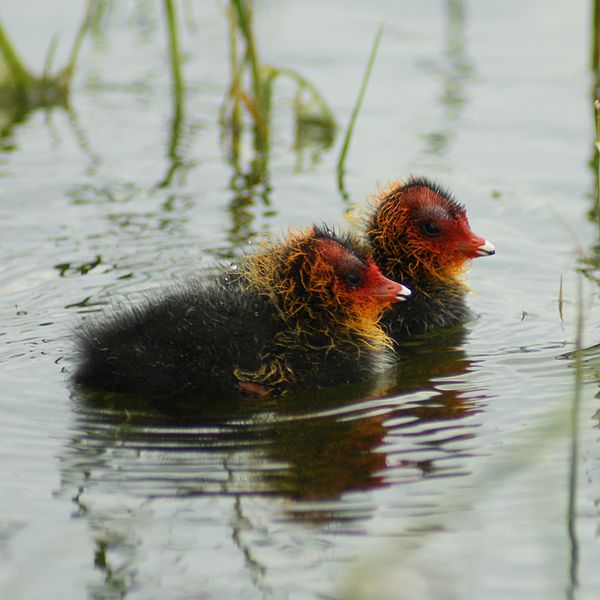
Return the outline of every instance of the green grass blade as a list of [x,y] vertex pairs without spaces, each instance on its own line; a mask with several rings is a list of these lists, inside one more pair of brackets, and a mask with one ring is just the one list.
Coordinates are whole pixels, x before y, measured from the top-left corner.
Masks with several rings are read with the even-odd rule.
[[94,11],[96,4],[96,0],[88,0],[85,13],[73,44],[68,63],[62,72],[65,87],[68,87],[74,73],[77,60],[84,37],[91,24]]
[[0,53],[3,57],[15,87],[21,90],[25,91],[33,78],[33,77],[20,60],[4,29],[0,22]]
[[178,28],[175,7],[172,0],[163,0],[165,12],[169,45],[172,86],[173,116],[171,123],[171,133],[168,152],[168,156],[171,163],[166,177],[159,183],[158,187],[168,187],[176,173],[182,165],[179,148],[184,118],[184,84],[181,63],[181,57]]
[[596,85],[598,85],[598,76],[600,68],[600,0],[593,0],[592,29],[591,41],[592,43],[591,59],[590,61],[592,69],[596,75]]
[[373,45],[365,73],[362,82],[358,97],[353,109],[349,123],[345,134],[343,143],[337,165],[338,183],[343,190],[343,178],[345,162],[347,155],[357,117],[362,104],[379,45],[383,30],[383,24],[378,29]]
[[595,155],[596,175],[596,216],[599,228],[600,226],[600,100],[596,99],[594,101],[595,131],[595,145],[596,151]]
[[260,64],[258,58],[254,36],[251,7],[247,0],[232,0],[233,5],[236,10],[238,26],[246,42],[247,56],[250,65],[254,102],[259,113],[263,113],[263,100],[261,94],[261,89],[262,85],[261,80]]
[[306,89],[311,95],[313,99],[318,106],[322,114],[323,120],[331,124],[331,126],[335,127],[336,123],[333,113],[324,98],[314,84],[313,84],[297,72],[288,68],[279,68],[269,67],[270,69],[275,71],[280,75],[285,76],[297,82],[300,87]]
[[175,11],[172,0],[164,0],[164,7],[167,20],[167,25],[170,55],[170,60],[174,94],[177,104],[181,103],[183,96],[183,81],[181,65],[181,56],[179,46],[179,40],[178,29],[175,15]]

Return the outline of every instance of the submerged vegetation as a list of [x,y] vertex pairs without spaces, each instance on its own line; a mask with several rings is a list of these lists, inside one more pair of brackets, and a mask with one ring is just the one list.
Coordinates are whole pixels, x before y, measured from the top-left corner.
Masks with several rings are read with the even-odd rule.
[[[251,208],[258,202],[270,206],[269,163],[273,97],[276,82],[280,79],[287,79],[297,86],[293,106],[293,115],[297,149],[312,141],[325,147],[331,146],[335,137],[336,123],[331,110],[318,89],[305,77],[292,69],[265,64],[261,61],[256,40],[252,2],[248,0],[231,0],[227,6],[230,82],[219,113],[224,142],[232,169],[230,187],[233,194],[229,206],[232,224],[229,233],[229,239],[235,245],[245,242],[255,234],[251,225],[254,217]],[[242,150],[245,133],[251,136],[252,155],[245,162]]]
[[297,90],[294,106],[294,116],[296,127],[302,127],[308,124],[322,128],[325,138],[333,140],[336,124],[332,112],[318,89],[303,76],[292,69],[263,64],[260,59],[255,36],[252,4],[251,0],[231,0],[228,10],[231,82],[223,105],[221,117],[223,126],[229,131],[232,152],[238,156],[240,151],[240,136],[243,129],[243,116],[244,110],[251,120],[255,150],[260,153],[267,153],[269,148],[272,101],[275,83],[280,78],[287,78],[296,84]]
[[[253,234],[250,225],[253,219],[250,208],[258,200],[268,206],[270,202],[269,165],[271,118],[274,89],[277,79],[288,79],[297,86],[293,106],[297,148],[312,140],[326,147],[332,144],[335,136],[336,124],[331,110],[317,88],[306,78],[292,69],[264,64],[260,58],[255,34],[252,4],[251,0],[231,0],[228,6],[230,83],[222,105],[220,119],[225,143],[233,170],[231,182],[233,197],[230,203],[230,213],[233,220],[229,239],[235,244],[248,240]],[[251,134],[253,154],[245,167],[242,152],[244,134],[247,130]]]
[[7,115],[6,122],[0,121],[0,133],[26,113],[39,107],[68,106],[71,84],[82,42],[90,24],[95,4],[94,0],[88,0],[87,5],[67,62],[62,68],[54,70],[52,64],[58,41],[55,37],[51,40],[42,74],[36,75],[28,69],[20,58],[8,34],[0,23],[0,115]]
[[[337,126],[332,110],[317,87],[304,76],[293,69],[263,63],[260,58],[256,38],[252,0],[230,0],[226,10],[229,27],[229,48],[230,82],[222,105],[220,119],[236,179],[245,179],[247,191],[260,184],[263,189],[262,198],[267,200],[271,118],[275,84],[280,79],[291,81],[297,88],[292,104],[296,150],[312,143],[328,149],[334,143]],[[58,40],[52,38],[42,74],[38,77],[25,66],[0,21],[0,110],[9,113],[8,123],[18,120],[19,116],[37,108],[59,106],[68,108],[71,86],[81,45],[87,32],[107,11],[107,3],[100,0],[88,0],[67,64],[53,71],[52,63]],[[178,149],[184,118],[184,100],[185,90],[176,6],[173,0],[163,0],[172,84],[173,112],[169,153],[171,168],[158,187],[168,187],[182,162]],[[357,99],[347,126],[336,169],[339,189],[343,199],[350,199],[343,183],[346,159],[355,124],[365,93],[383,30],[382,26],[377,33]],[[241,165],[243,136],[246,130],[251,134],[254,153],[250,160],[250,169],[245,172]]]

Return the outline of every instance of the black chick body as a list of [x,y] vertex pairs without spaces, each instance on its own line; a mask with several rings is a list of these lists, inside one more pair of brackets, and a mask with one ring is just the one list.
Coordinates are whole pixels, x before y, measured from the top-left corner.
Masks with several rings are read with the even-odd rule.
[[408,281],[406,277],[399,276],[398,281],[410,287],[414,294],[409,303],[405,303],[406,310],[397,310],[394,305],[382,315],[381,323],[386,331],[397,343],[412,336],[434,330],[452,327],[465,323],[473,317],[472,312],[468,306],[465,293],[460,291],[456,286],[438,281],[420,281],[417,288],[412,280]]
[[[81,360],[74,378],[76,383],[85,387],[150,397],[230,396],[240,392],[232,365],[245,371],[254,371],[260,368],[259,353],[244,350],[248,348],[267,349],[282,325],[264,296],[249,291],[240,280],[234,283],[226,283],[220,278],[209,276],[174,286],[159,299],[148,299],[138,305],[125,306],[118,313],[84,327],[78,332]],[[253,326],[253,321],[261,323],[260,327]]]
[[198,277],[171,287],[159,298],[128,306],[102,319],[86,324],[78,331],[79,363],[74,376],[74,383],[89,388],[163,399],[199,397],[219,398],[274,394],[359,381],[380,370],[387,362],[388,339],[377,323],[381,311],[407,292],[399,285],[384,278],[367,256],[348,238],[342,242],[331,231],[314,228],[245,259],[237,272],[221,273]]

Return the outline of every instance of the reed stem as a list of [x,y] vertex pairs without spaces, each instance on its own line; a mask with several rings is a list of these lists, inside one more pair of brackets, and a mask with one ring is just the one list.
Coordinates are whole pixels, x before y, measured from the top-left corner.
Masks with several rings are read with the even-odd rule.
[[168,155],[171,162],[167,175],[158,185],[158,187],[168,187],[177,171],[183,165],[179,152],[179,145],[183,123],[184,109],[184,84],[181,65],[181,56],[177,21],[175,9],[172,0],[164,0],[163,4],[165,11],[167,27],[167,33],[169,44],[170,61],[172,84],[173,117],[171,123],[171,136],[169,144]]
[[598,84],[598,76],[600,68],[600,0],[594,0],[593,3],[592,28],[592,41],[591,66],[592,69],[596,75],[596,87]]
[[596,218],[598,222],[598,226],[600,227],[600,100],[595,99],[593,104],[594,108],[595,126],[595,142],[596,154],[595,158],[596,172]]
[[575,375],[575,388],[571,408],[570,431],[570,447],[568,485],[567,528],[570,550],[569,573],[569,582],[567,596],[570,599],[574,598],[578,582],[579,547],[576,528],[577,512],[577,492],[580,430],[580,416],[582,400],[583,377],[582,353],[584,345],[583,341],[584,321],[583,291],[582,278],[578,276],[578,291],[576,331],[574,359]]
[[[227,11],[230,25],[229,32],[229,46],[231,77],[231,86],[229,95],[231,102],[230,124],[232,139],[231,149],[233,156],[239,157],[239,149],[241,136],[242,116],[240,103],[241,87],[240,83],[241,79],[241,70],[238,58],[237,40],[236,33],[236,18],[234,14],[233,8],[230,4]],[[225,124],[225,117],[222,123]]]
[[92,17],[96,4],[96,0],[88,0],[85,13],[75,38],[68,62],[62,73],[65,87],[68,87],[74,73],[76,64],[81,46],[86,33],[92,22]]
[[[343,178],[345,170],[345,163],[356,120],[361,107],[368,83],[383,32],[383,25],[381,25],[377,31],[364,76],[361,85],[358,97],[353,109],[351,116],[345,135],[337,165],[338,184],[341,192],[343,189]],[[344,197],[348,196],[343,192]]]
[[249,63],[252,94],[252,98],[240,97],[252,115],[255,123],[255,145],[259,151],[265,151],[268,146],[268,125],[270,105],[269,80],[265,77],[258,57],[253,28],[253,18],[251,4],[248,0],[231,0],[237,14],[237,25],[246,43],[245,62]]
[[172,0],[164,0],[164,6],[167,22],[167,27],[169,43],[171,72],[173,83],[174,96],[176,100],[176,104],[180,106],[183,96],[183,80],[181,66],[181,56],[179,46],[179,42],[178,29],[175,15],[175,11]]

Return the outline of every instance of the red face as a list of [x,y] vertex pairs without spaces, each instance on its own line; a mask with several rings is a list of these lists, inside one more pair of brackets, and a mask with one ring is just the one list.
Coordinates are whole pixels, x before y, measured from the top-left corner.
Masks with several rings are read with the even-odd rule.
[[332,240],[322,240],[322,256],[333,269],[334,274],[333,287],[333,292],[336,298],[343,304],[369,305],[378,310],[395,302],[404,300],[412,293],[406,287],[383,276],[380,270],[370,258],[362,259],[343,246]]
[[415,274],[422,268],[439,278],[453,277],[465,268],[467,261],[477,257],[494,254],[494,246],[479,235],[472,232],[464,208],[440,190],[424,185],[409,185],[387,196],[382,202],[377,212],[376,225],[381,231],[374,240],[392,263],[397,258],[399,270]]
[[434,202],[427,202],[414,206],[410,212],[410,222],[407,233],[414,243],[425,248],[444,263],[451,264],[468,260],[484,255],[492,254],[494,250],[492,245],[483,238],[472,231],[465,213],[452,214],[439,204]]

